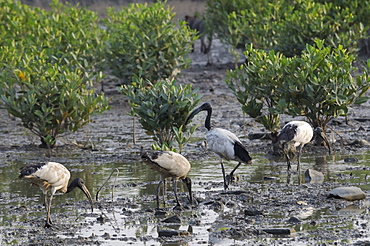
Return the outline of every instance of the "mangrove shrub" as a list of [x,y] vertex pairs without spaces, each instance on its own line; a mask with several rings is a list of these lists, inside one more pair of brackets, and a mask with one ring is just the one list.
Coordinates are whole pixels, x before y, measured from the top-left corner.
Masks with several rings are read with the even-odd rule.
[[106,53],[107,59],[107,66],[110,70],[112,74],[124,80],[126,84],[131,82],[133,76],[141,76],[145,79],[153,82],[173,76],[189,65],[190,61],[187,56],[196,37],[194,30],[190,30],[186,25],[185,21],[174,22],[174,18],[175,14],[163,2],[160,2],[149,5],[145,4],[131,4],[127,7],[123,7],[118,13],[114,8],[109,8],[107,12],[108,16],[104,21],[104,25],[109,35],[107,44],[108,44]]
[[186,132],[188,130],[184,124],[188,115],[191,111],[200,101],[200,96],[196,93],[198,89],[192,90],[191,85],[178,85],[174,79],[169,79],[159,80],[154,84],[141,78],[135,77],[132,84],[121,87],[121,91],[125,94],[128,99],[131,106],[131,116],[137,116],[142,127],[146,132],[157,143],[153,144],[153,149],[163,149],[176,150],[175,143],[176,142],[180,151],[187,142],[196,127],[191,127],[189,133]]

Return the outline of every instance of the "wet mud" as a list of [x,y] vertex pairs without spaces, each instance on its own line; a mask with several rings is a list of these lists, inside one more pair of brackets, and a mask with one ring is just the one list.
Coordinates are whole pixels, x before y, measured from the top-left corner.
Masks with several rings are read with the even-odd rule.
[[[171,189],[168,189],[166,207],[159,212],[155,209],[155,196],[151,195],[129,198],[123,196],[111,198],[109,193],[102,194],[99,200],[95,202],[95,209],[93,213],[89,212],[89,201],[72,202],[65,204],[56,204],[52,206],[67,208],[62,214],[52,213],[57,223],[57,228],[43,228],[45,216],[37,217],[28,216],[31,211],[36,210],[44,211],[44,207],[36,201],[25,206],[15,206],[10,203],[24,198],[9,191],[0,194],[2,202],[9,211],[7,218],[14,216],[22,219],[3,221],[5,225],[1,229],[1,240],[2,244],[25,245],[217,245],[270,245],[274,244],[291,245],[369,245],[369,203],[367,199],[356,201],[327,198],[327,192],[336,187],[348,184],[367,187],[367,167],[361,167],[357,170],[348,163],[348,170],[362,171],[359,183],[350,183],[351,176],[333,174],[322,183],[297,182],[297,172],[292,173],[291,182],[287,182],[290,177],[272,173],[259,182],[251,183],[248,176],[240,176],[238,181],[233,183],[228,191],[223,191],[222,179],[205,182],[198,179],[194,180],[194,185],[204,188],[194,193],[196,204],[190,204],[185,192],[179,192],[180,202],[185,206],[183,210],[173,210],[175,203]],[[116,85],[120,82],[108,75],[104,82],[104,91],[109,98],[112,109],[93,118],[93,122],[76,133],[61,136],[53,152],[53,160],[60,162],[92,163],[99,165],[115,162],[138,162],[140,147],[150,148],[152,141],[140,128],[139,123],[133,128],[133,119],[127,115],[129,107],[125,98],[117,92]],[[212,125],[230,130],[240,136],[252,156],[257,155],[271,157],[272,146],[269,139],[249,139],[250,134],[264,133],[263,126],[243,114],[239,104],[224,82],[226,71],[234,66],[230,61],[231,57],[225,47],[219,47],[213,54],[213,65],[206,65],[208,57],[199,52],[196,45],[196,52],[190,55],[193,61],[191,68],[184,71],[178,79],[178,83],[193,84],[202,96],[202,102],[210,102],[214,109]],[[333,155],[343,159],[369,150],[369,102],[352,108],[347,119],[340,117],[331,122],[329,137],[333,141]],[[5,110],[1,110],[0,131],[2,142],[0,146],[0,156],[3,161],[0,165],[4,174],[9,163],[41,161],[49,160],[47,150],[38,148],[39,140],[21,126],[19,120],[9,116]],[[194,137],[200,140],[186,146],[183,153],[190,161],[205,161],[214,157],[214,153],[204,150],[202,142],[204,138],[203,117],[198,117],[192,122],[199,125]],[[130,226],[135,227],[135,222],[152,229],[154,233],[138,233],[135,237],[121,232],[120,228]],[[325,165],[330,159],[323,147],[306,146],[303,154],[310,153],[319,157]],[[124,189],[130,186],[144,186],[149,183],[145,180],[134,183],[116,183],[115,190]],[[97,226],[114,228],[108,232],[103,229],[98,232],[91,232]],[[281,116],[282,125],[293,118],[288,116]],[[267,165],[285,162],[280,159],[272,159]],[[133,144],[133,134],[135,128],[137,143]],[[176,220],[163,221],[176,215]],[[362,189],[368,197],[370,191]],[[199,234],[199,228],[206,228]],[[220,165],[216,159],[215,165]]]

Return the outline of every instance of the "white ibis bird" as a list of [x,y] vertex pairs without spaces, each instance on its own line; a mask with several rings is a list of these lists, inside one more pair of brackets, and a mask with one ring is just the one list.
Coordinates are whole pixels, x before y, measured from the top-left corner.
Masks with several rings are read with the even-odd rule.
[[[31,185],[36,185],[42,190],[44,197],[44,204],[46,208],[47,213],[47,217],[45,227],[52,227],[53,224],[51,219],[50,214],[51,203],[54,195],[57,191],[63,193],[68,193],[77,187],[83,191],[87,197],[91,205],[92,212],[93,210],[93,204],[91,196],[84,182],[81,178],[76,178],[68,185],[70,177],[70,173],[66,167],[59,163],[53,162],[45,162],[43,163],[30,164],[21,168],[19,178],[28,179],[31,183]],[[50,191],[50,197],[48,202],[47,200],[47,192]]]
[[235,134],[227,130],[219,128],[211,128],[210,120],[211,122],[212,109],[211,104],[207,102],[203,104],[199,107],[192,111],[187,118],[185,124],[197,114],[202,111],[207,111],[207,116],[205,120],[205,126],[207,130],[206,137],[207,144],[208,148],[217,154],[220,158],[220,162],[222,170],[224,182],[224,187],[225,191],[228,187],[228,184],[223,163],[223,159],[230,160],[234,160],[239,162],[237,166],[232,170],[228,177],[229,180],[233,180],[233,176],[235,171],[242,163],[251,164],[252,159],[249,154],[246,148]]
[[141,154],[142,161],[149,165],[152,169],[156,171],[160,174],[161,178],[156,190],[157,208],[159,208],[159,190],[162,183],[163,183],[163,202],[165,206],[164,196],[165,190],[165,182],[166,178],[172,178],[173,184],[173,189],[178,207],[182,207],[179,202],[176,190],[176,181],[180,179],[185,183],[188,189],[189,193],[190,204],[192,204],[193,199],[191,189],[191,179],[186,175],[189,173],[191,166],[188,160],[183,156],[175,152],[169,151],[149,151],[143,152]]
[[288,151],[289,145],[293,144],[294,147],[298,147],[298,157],[297,172],[300,167],[300,159],[302,151],[304,145],[310,142],[319,136],[321,137],[326,144],[330,155],[331,151],[330,146],[327,138],[321,127],[317,127],[313,130],[310,124],[304,121],[291,121],[286,124],[283,128],[278,137],[278,143],[282,145],[284,154],[286,158],[288,167],[288,173],[291,167],[290,159]]

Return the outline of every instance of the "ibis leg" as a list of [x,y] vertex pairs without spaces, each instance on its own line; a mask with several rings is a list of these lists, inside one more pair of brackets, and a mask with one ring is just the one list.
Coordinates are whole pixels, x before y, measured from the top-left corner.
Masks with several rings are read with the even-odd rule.
[[287,184],[290,184],[291,180],[291,172],[288,172],[287,175]]
[[163,194],[162,192],[163,198],[163,205],[165,208],[165,204],[166,200],[165,202],[166,199],[165,194],[167,189],[166,188],[166,181],[164,178],[163,183]]
[[290,160],[288,157],[287,162],[287,168],[288,172],[290,172],[291,166]]
[[287,171],[289,174],[291,167],[291,166],[289,154],[289,147],[287,142],[284,142],[282,146],[284,154],[286,158],[287,164]]
[[304,145],[300,145],[298,151],[298,158],[297,171],[301,170],[300,169],[300,162],[301,154],[303,146]]
[[290,159],[288,154],[284,152],[286,157],[287,163],[287,171],[290,172],[291,166]]
[[234,173],[241,164],[241,162],[239,162],[237,166],[231,171],[228,177],[229,183],[233,181],[234,179]]
[[225,171],[222,159],[221,157],[221,166],[223,175],[224,183],[224,189],[226,190],[228,188],[228,184],[226,178]]
[[300,170],[300,160],[302,151],[303,145],[301,145],[299,146],[298,155],[298,162],[297,166],[298,178],[298,184],[301,185],[301,181]]
[[182,208],[180,207],[182,207],[179,201],[177,193],[176,180],[173,179],[172,181],[173,185],[173,189],[175,196],[177,204],[176,207]]
[[163,181],[161,180],[158,185],[156,189],[156,196],[157,204],[157,208],[159,208],[159,190],[161,185]]
[[46,223],[44,227],[47,228],[54,226],[51,224],[53,224],[51,218],[50,212],[52,199],[53,198],[53,194],[52,193],[48,202],[47,200],[47,196],[45,193],[44,198],[44,200],[47,212],[47,216]]

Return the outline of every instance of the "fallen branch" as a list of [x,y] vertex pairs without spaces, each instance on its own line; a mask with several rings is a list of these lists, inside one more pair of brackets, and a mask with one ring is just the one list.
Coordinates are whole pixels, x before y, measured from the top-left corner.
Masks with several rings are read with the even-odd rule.
[[104,186],[110,179],[114,172],[116,171],[117,173],[112,189],[112,200],[113,202],[114,194],[114,188],[116,184],[117,176],[118,178],[119,171],[116,167],[115,170],[114,168],[110,175],[107,179],[98,190],[96,194],[96,201],[98,201],[98,195],[101,190]]

